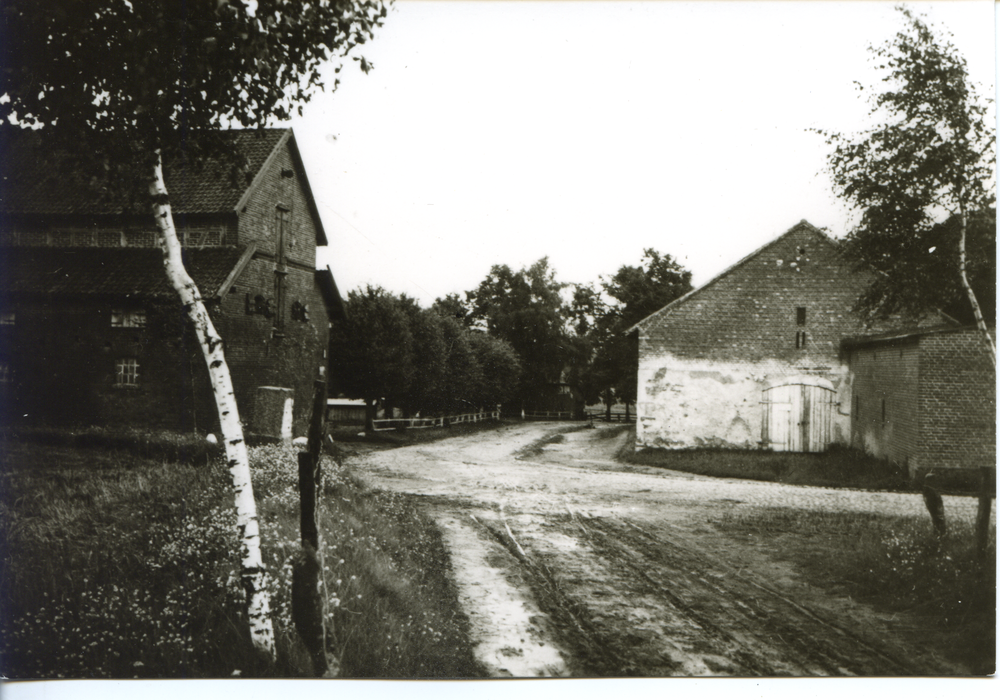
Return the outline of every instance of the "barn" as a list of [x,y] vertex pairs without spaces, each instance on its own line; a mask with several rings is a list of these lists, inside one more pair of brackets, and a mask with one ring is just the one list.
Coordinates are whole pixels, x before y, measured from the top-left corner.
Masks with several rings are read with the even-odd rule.
[[[81,188],[68,187],[39,157],[46,145],[40,133],[5,129],[0,177],[0,416],[5,423],[118,426],[154,429],[215,430],[218,423],[203,360],[181,306],[166,278],[153,222],[101,203]],[[165,178],[187,269],[197,283],[224,344],[242,419],[253,431],[271,433],[268,397],[292,398],[295,429],[300,435],[307,423],[314,380],[326,373],[328,325],[344,313],[331,271],[315,269],[317,248],[328,243],[291,129],[231,130],[223,135],[249,163],[243,178],[234,180],[220,161],[196,169],[184,163],[165,164]]]
[[804,220],[706,283],[639,322],[629,332],[639,333],[636,446],[677,449],[707,447],[819,452],[834,444],[851,444],[852,374],[841,354],[841,339],[863,334],[863,325],[851,308],[870,280],[842,259],[837,242]]

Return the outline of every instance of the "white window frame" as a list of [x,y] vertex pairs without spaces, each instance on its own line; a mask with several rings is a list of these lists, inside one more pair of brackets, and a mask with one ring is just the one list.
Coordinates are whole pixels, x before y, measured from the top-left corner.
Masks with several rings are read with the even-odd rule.
[[133,357],[118,358],[115,363],[115,386],[124,388],[131,387],[137,387],[139,384],[139,363],[137,358]]
[[115,328],[141,328],[146,326],[146,313],[144,309],[133,309],[113,308],[111,312],[111,326]]

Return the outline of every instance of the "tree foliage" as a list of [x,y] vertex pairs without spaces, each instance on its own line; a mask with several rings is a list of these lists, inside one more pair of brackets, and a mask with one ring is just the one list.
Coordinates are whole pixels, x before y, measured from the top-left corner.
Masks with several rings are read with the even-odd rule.
[[976,292],[989,293],[995,273],[995,213],[995,132],[989,103],[981,100],[970,80],[965,59],[946,37],[908,9],[899,8],[905,26],[891,41],[871,49],[876,69],[882,73],[881,87],[868,97],[874,127],[854,135],[822,132],[833,149],[827,162],[835,191],[857,211],[858,220],[844,243],[847,256],[876,273],[873,285],[859,301],[858,308],[870,320],[901,313],[915,317],[933,307],[950,308],[963,317],[975,318],[985,330]]
[[[617,401],[629,405],[634,403],[637,394],[638,344],[635,335],[625,335],[625,331],[634,324],[691,290],[691,273],[667,254],[661,254],[653,249],[645,249],[641,263],[637,266],[622,265],[614,275],[602,281],[602,289],[609,302],[600,306],[588,336],[594,349],[592,361],[585,377],[585,393],[589,399],[600,398],[608,406]],[[597,293],[592,289],[579,295],[582,299],[591,299]]]
[[[4,0],[0,19],[0,119],[46,129],[49,142],[62,144],[82,159],[100,159],[112,188],[128,189],[145,180],[159,149],[165,159],[196,155],[191,149],[221,150],[222,142],[211,138],[212,133],[229,126],[264,127],[273,120],[286,120],[323,87],[321,67],[333,60],[337,73],[349,52],[369,39],[387,12],[381,0],[306,3],[263,0],[251,3],[234,0],[104,0],[100,2]],[[184,136],[197,131],[197,141]],[[364,71],[369,63],[358,57]]]
[[522,366],[522,374],[518,399],[529,402],[544,393],[550,384],[559,381],[573,353],[567,328],[561,291],[567,286],[557,281],[546,257],[529,266],[516,272],[506,265],[495,265],[476,289],[466,294],[469,309],[468,318],[472,324],[509,343],[516,352]]
[[520,367],[516,354],[506,342],[469,328],[450,314],[442,314],[438,306],[423,310],[413,298],[392,294],[379,287],[370,287],[349,293],[345,308],[348,320],[334,325],[330,340],[331,372],[335,389],[352,398],[364,399],[369,407],[368,430],[377,404],[388,409],[399,407],[408,415],[436,416],[490,409],[510,399],[519,379]]

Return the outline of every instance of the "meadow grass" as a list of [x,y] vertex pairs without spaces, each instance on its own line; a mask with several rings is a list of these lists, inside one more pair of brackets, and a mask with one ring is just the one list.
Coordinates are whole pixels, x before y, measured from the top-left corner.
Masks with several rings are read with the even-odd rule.
[[[278,650],[278,664],[265,663],[251,649],[238,573],[238,550],[229,476],[219,458],[200,466],[106,449],[9,442],[0,444],[0,673],[9,678],[158,678],[310,675],[310,661],[291,624],[291,565],[300,552],[296,454],[276,444],[250,449]],[[481,675],[467,640],[467,621],[459,609],[444,546],[433,523],[406,497],[368,491],[327,458],[321,524],[324,598],[330,656],[338,662],[341,675],[356,677],[456,677]]]
[[947,536],[938,539],[928,517],[898,517],[861,513],[832,513],[772,507],[752,507],[729,510],[713,520],[713,525],[751,545],[765,548],[769,555],[795,564],[810,583],[828,589],[832,588],[889,613],[907,613],[919,627],[922,635],[952,660],[965,664],[974,675],[991,674],[995,670],[996,619],[996,547],[995,530],[991,535],[986,564],[980,564],[976,558],[972,522],[950,521]]

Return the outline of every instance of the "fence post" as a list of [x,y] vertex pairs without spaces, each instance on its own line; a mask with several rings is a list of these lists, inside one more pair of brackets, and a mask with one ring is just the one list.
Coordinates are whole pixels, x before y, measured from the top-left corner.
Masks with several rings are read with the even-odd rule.
[[298,453],[300,504],[300,522],[302,549],[293,566],[292,577],[292,617],[297,630],[312,658],[314,675],[321,677],[326,675],[329,667],[326,655],[322,597],[320,593],[319,578],[321,574],[320,547],[317,517],[317,497],[322,485],[320,462],[324,429],[327,388],[325,381],[317,380],[314,385],[314,398],[308,436],[308,449]]

